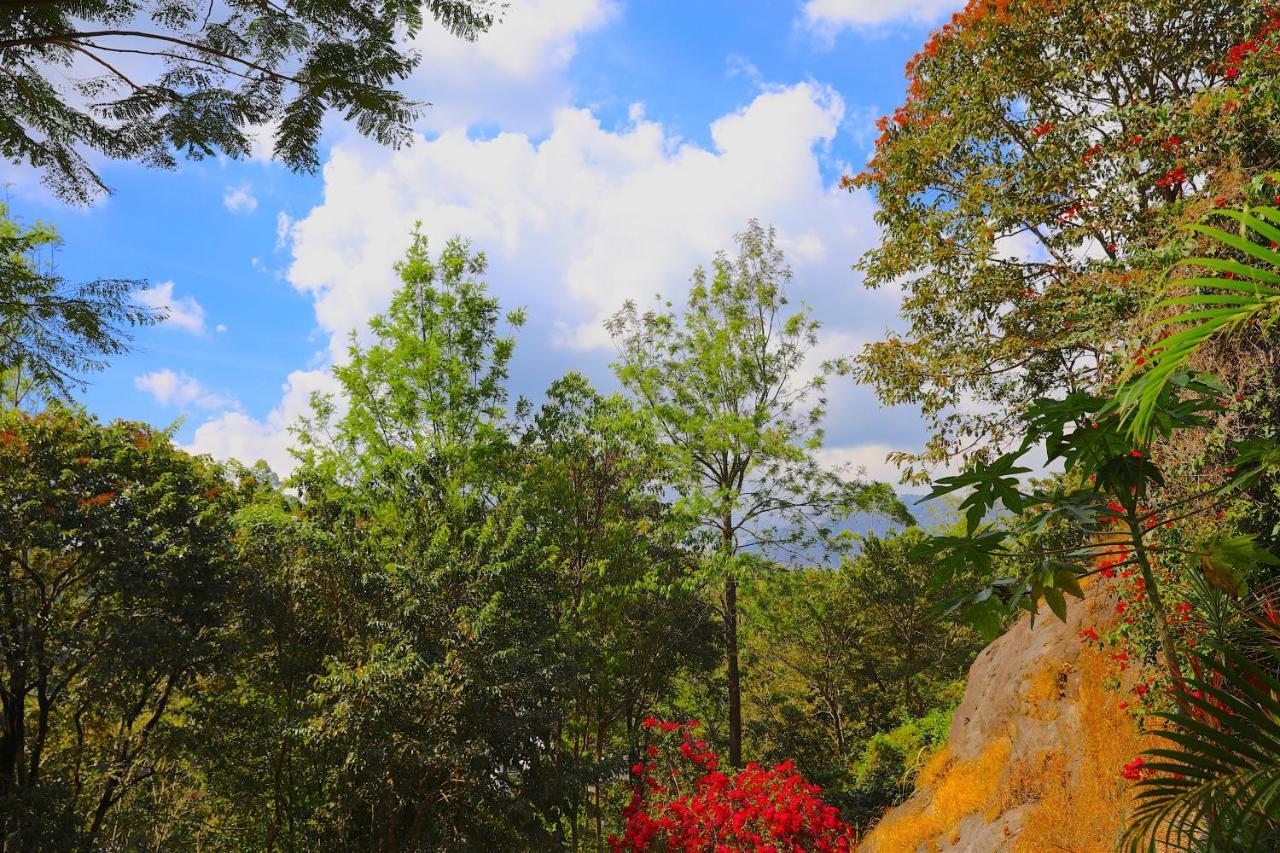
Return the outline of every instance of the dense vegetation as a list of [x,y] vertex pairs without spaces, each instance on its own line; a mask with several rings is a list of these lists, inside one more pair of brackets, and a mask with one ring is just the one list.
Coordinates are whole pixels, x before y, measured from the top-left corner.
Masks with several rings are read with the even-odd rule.
[[[503,312],[484,286],[485,256],[458,239],[433,254],[417,233],[398,267],[402,288],[336,372],[342,393],[317,399],[296,432],[297,467],[285,488],[268,469],[192,458],[174,447],[171,435],[136,423],[103,424],[65,400],[65,386],[47,383],[6,413],[3,428],[4,731],[0,735],[6,849],[302,849],[597,848],[619,831],[652,716],[704,719],[702,737],[774,766],[795,755],[853,820],[866,820],[897,797],[925,742],[894,751],[875,737],[956,698],[953,684],[974,648],[974,633],[935,621],[914,532],[869,539],[856,555],[836,525],[860,511],[911,519],[887,486],[864,483],[816,465],[820,380],[793,378],[815,340],[816,323],[785,305],[786,266],[770,232],[752,224],[705,284],[699,272],[686,309],[627,321],[679,325],[656,366],[635,336],[617,367],[635,396],[599,393],[575,373],[554,382],[540,402],[509,399],[506,376],[522,314]],[[103,336],[123,347],[125,328],[105,321],[131,317],[127,290],[100,290],[109,305],[102,326],[37,329],[15,321],[11,381],[34,385],[32,340],[69,353]],[[7,262],[36,274],[20,239]],[[669,376],[687,376],[704,397],[670,385]],[[29,240],[45,232],[8,221],[11,233]],[[742,585],[741,606],[722,595],[726,583]],[[810,563],[788,568],[798,548]]]
[[[525,317],[489,295],[484,254],[459,237],[434,250],[420,231],[407,236],[398,292],[333,369],[340,388],[293,428],[297,467],[283,483],[268,467],[189,456],[166,430],[129,422],[102,423],[72,400],[85,375],[130,346],[130,330],[159,319],[131,302],[132,280],[66,283],[47,260],[55,231],[0,211],[0,850],[488,850],[851,849],[859,832],[910,792],[914,772],[943,739],[968,663],[1021,611],[1064,615],[1088,587],[1116,596],[1123,620],[1093,642],[1140,672],[1125,707],[1165,743],[1114,772],[1131,790],[1125,845],[1144,850],[1158,838],[1180,849],[1269,849],[1280,835],[1279,459],[1274,321],[1280,317],[1280,13],[1261,0],[974,0],[912,60],[908,101],[886,121],[869,169],[845,183],[875,191],[884,240],[858,263],[871,286],[901,285],[906,332],[812,369],[820,324],[786,297],[791,274],[772,230],[751,221],[729,251],[697,270],[681,304],[625,305],[611,321],[620,393],[604,393],[571,372],[534,400],[510,397],[508,374]],[[43,89],[41,65],[107,47],[67,21],[123,16],[113,4],[11,4],[0,11],[0,59],[18,70],[0,85],[0,148],[44,169],[69,197],[85,199],[96,184],[77,147],[167,164],[175,151],[245,153],[244,125],[283,109],[276,151],[293,165],[310,166],[325,105],[343,108],[371,135],[394,143],[412,116],[390,83],[413,67],[392,36],[422,24],[418,6],[229,4],[230,19],[171,57],[161,80],[100,106],[103,127]],[[920,531],[891,488],[820,464],[826,386],[853,373],[888,402],[919,404],[934,429],[928,448],[902,461],[906,478],[960,496],[963,519],[951,530]],[[429,3],[426,11],[463,37],[488,26],[483,4]],[[153,41],[202,10],[172,3],[155,9]],[[894,522],[885,536],[846,532],[857,514]],[[289,76],[236,58],[242,50],[303,69]],[[941,462],[963,473],[934,479]]]

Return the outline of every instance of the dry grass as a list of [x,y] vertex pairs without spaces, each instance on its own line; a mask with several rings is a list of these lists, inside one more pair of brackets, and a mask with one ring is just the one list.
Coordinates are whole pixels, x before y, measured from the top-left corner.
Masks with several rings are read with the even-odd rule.
[[1034,802],[1013,844],[1014,853],[1037,853],[1068,850],[1078,853],[1092,853],[1112,850],[1123,826],[1128,803],[1126,790],[1119,771],[1148,745],[1135,722],[1118,707],[1120,697],[1103,687],[1108,675],[1104,654],[1089,648],[1081,655],[1078,704],[1083,722],[1077,771],[1072,773],[1067,757],[1059,753],[1048,754],[1035,761],[1021,762],[1010,775],[1004,795],[1008,801]]
[[950,836],[963,818],[990,809],[993,803],[998,802],[1002,778],[1009,761],[1011,746],[1008,738],[1000,737],[993,740],[974,761],[954,761],[945,748],[927,762],[918,777],[918,787],[930,791],[924,809],[910,813],[899,813],[877,825],[867,839],[868,847],[880,853],[910,853],[923,845],[928,850],[937,850],[937,839],[943,836]]
[[924,793],[925,807],[908,813],[899,811],[877,825],[867,839],[867,849],[880,853],[909,853],[939,850],[943,838],[955,843],[960,822],[969,815],[982,814],[989,822],[1017,807],[1026,807],[1010,845],[1013,853],[1101,853],[1112,850],[1124,824],[1128,804],[1126,788],[1119,770],[1149,745],[1134,720],[1118,707],[1123,697],[1103,687],[1109,676],[1106,654],[1086,647],[1078,662],[1075,696],[1065,695],[1071,667],[1048,668],[1028,678],[1023,713],[1043,719],[1063,699],[1074,699],[1082,722],[1080,738],[1068,751],[1053,750],[1011,761],[1011,743],[1005,736],[995,737],[976,761],[957,762],[945,747],[928,760],[917,777],[917,789]]

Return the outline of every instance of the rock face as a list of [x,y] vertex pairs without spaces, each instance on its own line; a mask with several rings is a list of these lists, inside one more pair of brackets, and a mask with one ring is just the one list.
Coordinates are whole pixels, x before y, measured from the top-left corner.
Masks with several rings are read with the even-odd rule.
[[1029,614],[982,652],[971,668],[964,697],[953,718],[946,748],[919,771],[915,796],[885,815],[861,848],[865,853],[916,853],[920,851],[1013,851],[1068,850],[1077,853],[1111,850],[1124,820],[1125,791],[1117,771],[1143,747],[1137,724],[1119,705],[1125,697],[1102,686],[1113,675],[1108,654],[1082,639],[1081,631],[1091,627],[1101,636],[1116,623],[1115,598],[1106,588],[1090,587],[1083,602],[1072,602],[1065,624],[1043,608],[1032,625]]

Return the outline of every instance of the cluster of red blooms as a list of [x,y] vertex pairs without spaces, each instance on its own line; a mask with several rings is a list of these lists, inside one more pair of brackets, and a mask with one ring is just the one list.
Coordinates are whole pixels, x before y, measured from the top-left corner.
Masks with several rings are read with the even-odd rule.
[[631,768],[638,781],[630,803],[624,811],[624,833],[609,838],[610,851],[684,851],[688,853],[747,851],[759,853],[846,853],[856,849],[853,830],[840,819],[837,809],[819,800],[820,787],[805,782],[789,760],[768,770],[753,762],[732,777],[717,769],[719,761],[705,743],[692,735],[698,722],[675,723],[646,718],[643,725],[660,739],[645,750],[650,759]]
[[1137,781],[1153,775],[1150,770],[1144,768],[1145,761],[1140,756],[1124,766],[1121,772],[1121,776],[1126,780]]
[[1160,177],[1155,183],[1157,187],[1168,188],[1172,188],[1185,182],[1186,179],[1185,170],[1180,166],[1169,170]]
[[1270,18],[1253,38],[1234,46],[1228,51],[1224,66],[1224,77],[1228,80],[1233,80],[1239,77],[1244,62],[1251,55],[1260,51],[1263,47],[1263,42],[1272,34],[1280,30],[1280,5],[1270,10]]

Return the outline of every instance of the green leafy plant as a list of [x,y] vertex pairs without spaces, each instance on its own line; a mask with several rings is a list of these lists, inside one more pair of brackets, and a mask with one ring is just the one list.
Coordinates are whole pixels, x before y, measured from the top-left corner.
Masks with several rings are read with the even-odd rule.
[[1265,617],[1256,619],[1256,629],[1246,642],[1219,646],[1210,653],[1191,658],[1196,674],[1188,682],[1186,706],[1175,711],[1155,713],[1169,725],[1152,732],[1164,742],[1126,768],[1126,775],[1137,780],[1133,794],[1134,810],[1122,841],[1122,849],[1136,853],[1160,850],[1274,850],[1280,842],[1280,677],[1280,625],[1275,607],[1268,607]]
[[[965,489],[963,530],[956,535],[936,536],[922,547],[939,558],[935,583],[943,584],[967,568],[991,578],[985,586],[948,602],[988,637],[997,634],[1007,616],[1020,607],[1035,616],[1042,601],[1065,622],[1069,597],[1082,598],[1081,580],[1096,575],[1137,577],[1136,589],[1126,604],[1150,618],[1178,701],[1185,677],[1157,567],[1179,561],[1194,563],[1208,583],[1232,595],[1240,595],[1257,566],[1277,561],[1248,534],[1212,534],[1192,543],[1175,545],[1161,541],[1155,533],[1194,517],[1215,514],[1241,494],[1268,467],[1277,450],[1269,440],[1237,442],[1225,477],[1208,476],[1190,494],[1165,493],[1165,474],[1153,441],[1170,437],[1178,430],[1203,428],[1224,406],[1225,390],[1209,377],[1182,372],[1173,375],[1153,401],[1150,437],[1137,444],[1107,397],[1078,392],[1059,400],[1037,400],[1025,418],[1025,439],[1019,448],[956,476],[941,479],[930,498]],[[1031,469],[1021,462],[1033,448],[1042,448],[1048,468],[1061,465],[1064,472],[1044,485],[1023,484]]]
[[[1280,209],[1265,205],[1235,210],[1218,210],[1210,217],[1224,217],[1238,223],[1237,234],[1204,222],[1189,226],[1189,230],[1207,238],[1221,253],[1212,257],[1192,257],[1179,266],[1198,269],[1193,277],[1173,279],[1166,286],[1176,293],[1155,303],[1152,310],[1168,312],[1153,323],[1149,329],[1159,340],[1150,348],[1139,352],[1130,368],[1131,377],[1116,394],[1116,406],[1126,415],[1133,435],[1145,435],[1151,428],[1158,398],[1176,373],[1184,369],[1195,353],[1211,339],[1236,332],[1253,322],[1272,324],[1280,315]],[[1277,179],[1272,174],[1255,183],[1268,186]]]

